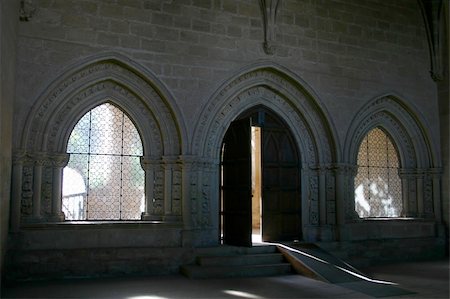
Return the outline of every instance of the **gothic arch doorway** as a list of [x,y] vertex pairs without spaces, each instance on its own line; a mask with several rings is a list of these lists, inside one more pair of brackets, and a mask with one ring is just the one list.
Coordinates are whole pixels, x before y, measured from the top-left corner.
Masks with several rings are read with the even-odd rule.
[[224,244],[243,246],[252,246],[252,233],[261,236],[262,241],[280,241],[301,239],[301,191],[300,162],[298,149],[290,131],[286,124],[274,113],[268,109],[259,107],[245,113],[231,123],[223,139],[221,161],[221,204],[220,214],[222,239]]

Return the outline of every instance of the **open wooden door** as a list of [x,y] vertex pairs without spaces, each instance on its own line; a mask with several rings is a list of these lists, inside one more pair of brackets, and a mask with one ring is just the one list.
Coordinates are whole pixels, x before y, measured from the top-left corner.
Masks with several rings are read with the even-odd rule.
[[300,176],[300,167],[297,149],[289,131],[283,124],[268,114],[266,114],[262,133],[262,241],[284,241],[297,239],[301,239],[301,209]]
[[223,205],[223,209],[222,213],[223,219],[223,240],[224,244],[239,246],[252,246],[251,231],[252,225],[251,202],[251,131],[250,118],[233,122],[230,126],[224,138],[224,144],[222,161],[223,179],[222,183]]

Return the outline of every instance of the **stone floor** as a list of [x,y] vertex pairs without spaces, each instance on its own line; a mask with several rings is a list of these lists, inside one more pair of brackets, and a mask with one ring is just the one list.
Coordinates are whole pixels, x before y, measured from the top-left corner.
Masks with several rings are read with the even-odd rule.
[[183,298],[248,298],[252,299],[265,298],[371,298],[375,297],[394,298],[449,298],[449,261],[447,260],[394,264],[367,268],[361,270],[374,279],[397,283],[400,288],[411,292],[410,294],[391,297],[386,297],[381,293],[375,293],[370,296],[341,285],[325,283],[297,275],[257,278],[220,279],[191,280],[179,275],[155,277],[135,277],[119,278],[83,279],[31,282],[22,282],[2,287],[1,298],[109,298],[132,299],[160,299]]

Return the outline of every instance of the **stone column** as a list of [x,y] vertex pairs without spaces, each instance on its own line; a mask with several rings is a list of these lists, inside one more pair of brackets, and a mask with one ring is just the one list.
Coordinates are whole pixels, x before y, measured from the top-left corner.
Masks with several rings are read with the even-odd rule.
[[423,217],[425,216],[424,205],[424,174],[423,170],[419,169],[418,169],[416,174],[417,194],[417,216],[419,217]]
[[409,199],[408,192],[409,194],[408,181],[408,177],[404,176],[401,176],[402,190],[402,206],[403,206],[401,215],[405,217],[409,217],[411,214],[409,210]]
[[337,220],[338,225],[342,225],[348,220],[353,220],[359,217],[356,213],[354,203],[354,188],[350,188],[354,185],[353,181],[356,175],[357,169],[356,165],[344,164],[335,164],[334,168],[336,180],[336,198]]
[[195,156],[180,156],[180,162],[182,166],[182,215],[184,227],[186,229],[191,229],[193,224],[192,220],[191,205],[191,190],[190,181],[193,168],[195,161]]
[[41,204],[42,182],[42,172],[43,166],[46,162],[46,158],[44,154],[40,153],[34,156],[33,182],[33,192],[32,203],[33,207],[32,212],[32,221],[40,221],[42,217],[41,216]]
[[409,201],[409,182],[412,176],[411,171],[412,170],[404,169],[399,169],[399,176],[401,180],[402,188],[402,205],[403,207],[401,215],[404,217],[410,217],[414,216],[411,210],[410,204]]
[[319,224],[322,225],[326,225],[327,223],[327,215],[326,200],[327,202],[326,195],[326,169],[324,168],[320,168],[319,171]]
[[[209,198],[203,198],[202,207],[204,210],[204,219],[208,218],[210,224],[214,227],[220,227],[219,219],[218,215],[220,214],[220,185],[219,175],[220,169],[220,161],[210,160],[206,162],[207,174],[208,178],[203,177],[202,181],[204,185],[203,188],[207,187],[209,190]],[[219,231],[217,231],[217,236],[219,236]],[[207,206],[209,203],[209,209]]]
[[177,157],[173,156],[163,156],[164,179],[164,213],[163,220],[169,222],[175,222],[180,220],[178,216],[173,214],[172,207],[172,191],[173,171],[174,165],[177,161]]
[[141,165],[145,172],[145,196],[146,200],[145,205],[145,211],[142,213],[141,218],[142,220],[153,221],[162,221],[162,216],[155,213],[154,203],[155,201],[154,195],[155,175],[155,169],[159,167],[161,160],[154,157],[141,157]]
[[63,168],[67,165],[70,155],[68,154],[54,154],[49,157],[52,167],[52,212],[49,221],[54,222],[59,222],[64,221],[65,216],[62,210],[62,180]]
[[26,158],[25,152],[19,151],[13,155],[12,183],[12,187],[11,216],[11,232],[17,232],[20,230],[21,214],[22,190],[22,181],[23,165]]
[[336,214],[338,230],[338,237],[340,240],[344,240],[348,238],[348,233],[345,228],[345,224],[356,221],[359,217],[355,210],[354,193],[354,179],[357,173],[357,166],[350,164],[334,164],[333,169],[335,173],[336,207]]
[[433,195],[432,193],[433,201],[433,208],[436,221],[440,223],[442,221],[441,200],[441,177],[443,172],[441,168],[432,168],[430,172],[432,179],[432,185]]
[[337,224],[342,226],[345,222],[345,174],[343,170],[340,166],[337,165],[335,169],[336,189],[336,200]]

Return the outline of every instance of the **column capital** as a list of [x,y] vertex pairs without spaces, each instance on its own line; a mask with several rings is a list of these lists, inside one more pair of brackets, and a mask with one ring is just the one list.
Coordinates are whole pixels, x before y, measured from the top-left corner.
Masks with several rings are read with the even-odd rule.
[[182,169],[186,169],[190,170],[192,169],[199,164],[199,159],[197,156],[191,155],[180,155],[179,157],[178,164],[180,164],[182,168]]
[[309,171],[315,171],[319,173],[319,174],[323,174],[330,171],[334,171],[336,168],[334,164],[331,164],[328,163],[324,164],[319,164],[307,165],[304,169],[305,171],[305,169]]
[[46,153],[42,152],[37,152],[32,155],[34,161],[34,165],[37,166],[42,166],[48,163],[48,157]]
[[66,166],[70,158],[70,154],[64,153],[52,153],[48,154],[48,159],[50,163],[51,166],[56,168],[60,167],[62,168]]
[[161,157],[163,162],[168,163],[173,163],[178,161],[179,157],[180,156],[174,155],[164,155]]
[[441,178],[443,174],[443,168],[437,167],[435,168],[429,168],[426,172],[434,178]]
[[358,166],[354,164],[344,163],[333,163],[335,164],[330,164],[330,169],[334,171],[336,174],[341,175],[350,175],[355,176],[357,172],[358,168]]
[[178,162],[184,164],[191,164],[199,162],[199,157],[194,155],[180,155],[178,158]]
[[161,164],[161,157],[153,156],[141,156],[140,159],[141,167],[145,170],[149,170],[158,166]]
[[417,169],[405,168],[400,168],[398,171],[399,177],[402,179],[413,179],[417,177],[418,176],[418,172]]
[[215,159],[202,157],[198,157],[196,164],[200,167],[205,169],[208,170],[213,170],[220,165],[220,161]]
[[25,150],[20,149],[13,152],[12,159],[12,163],[15,164],[23,164],[28,158],[28,156]]

